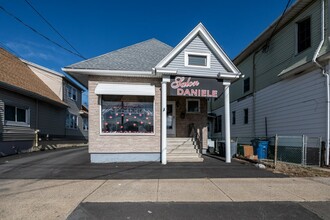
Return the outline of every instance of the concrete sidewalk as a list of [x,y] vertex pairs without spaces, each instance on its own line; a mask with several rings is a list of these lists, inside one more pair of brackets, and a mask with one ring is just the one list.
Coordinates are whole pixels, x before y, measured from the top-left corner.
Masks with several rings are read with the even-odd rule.
[[[91,211],[97,212],[100,207],[98,216],[102,217],[102,213],[115,213],[118,207],[123,207],[118,211],[133,208],[153,206],[157,211],[163,208],[189,210],[188,208],[199,210],[203,208],[195,204],[202,204],[215,211],[220,205],[234,211],[236,204],[248,213],[250,209],[255,209],[266,210],[278,209],[283,210],[295,209],[300,206],[299,211],[304,211],[303,205],[324,213],[325,219],[330,219],[328,208],[330,204],[330,178],[292,178],[257,168],[251,164],[235,161],[231,164],[212,158],[205,158],[204,163],[174,163],[164,166],[158,163],[89,164],[87,149],[76,149],[37,153],[16,157],[3,158],[0,162],[0,207],[1,219],[65,219],[69,216],[77,216],[83,219],[90,219],[83,215],[74,215],[78,212],[86,211],[88,217]],[[307,217],[314,213],[306,212]],[[213,215],[215,219],[220,216]],[[167,216],[170,220],[172,216]],[[318,219],[313,217],[308,219]],[[296,215],[295,211],[292,215]]]
[[285,178],[280,179],[276,178],[230,179],[206,179],[170,179],[148,180],[109,180],[102,183],[97,190],[87,197],[83,202],[216,202],[225,202],[266,201],[330,201],[330,178],[316,178],[312,179],[300,178]]
[[306,202],[309,201],[330,201],[330,178],[241,178],[205,178],[195,179],[150,179],[94,180],[1,180],[0,189],[0,210],[2,219],[62,219],[66,218],[82,203],[93,203],[152,202],[221,202],[276,201]]

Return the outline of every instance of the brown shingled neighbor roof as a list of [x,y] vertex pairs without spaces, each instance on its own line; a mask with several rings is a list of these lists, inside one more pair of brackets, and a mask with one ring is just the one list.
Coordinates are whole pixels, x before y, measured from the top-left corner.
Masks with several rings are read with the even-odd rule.
[[16,91],[19,91],[25,95],[29,96],[33,96],[35,98],[55,104],[60,105],[67,105],[63,101],[59,99],[57,95],[35,74],[32,71],[29,67],[18,58],[2,48],[0,48],[0,81],[1,85],[7,88],[12,88]]

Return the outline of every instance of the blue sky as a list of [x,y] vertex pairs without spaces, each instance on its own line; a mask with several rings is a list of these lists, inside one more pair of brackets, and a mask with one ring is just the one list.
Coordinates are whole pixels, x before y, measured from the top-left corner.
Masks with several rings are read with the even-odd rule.
[[[152,38],[157,39],[174,47],[201,21],[211,34],[232,60],[266,28],[277,18],[281,15],[287,3],[287,0],[238,0],[234,1],[228,0],[206,0],[202,1],[190,0],[168,0],[164,1],[150,0],[129,0],[125,1],[111,0],[29,0],[27,1],[54,26],[76,50],[86,58],[90,58],[127,46]],[[60,72],[62,67],[81,61],[81,58],[66,51],[45,39],[5,13],[0,9],[0,22],[1,26],[0,37],[0,46],[11,49],[19,56],[27,60]],[[0,5],[8,11],[39,32],[61,45],[73,51],[71,47],[52,30],[31,8],[24,0],[0,0]]]

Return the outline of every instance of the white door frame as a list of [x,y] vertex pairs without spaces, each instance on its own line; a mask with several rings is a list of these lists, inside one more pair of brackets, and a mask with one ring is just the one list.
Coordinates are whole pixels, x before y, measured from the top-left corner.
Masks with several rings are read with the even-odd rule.
[[[172,105],[172,123],[173,123],[172,125],[172,129],[168,129],[167,127],[167,136],[176,136],[176,102],[174,101],[167,101],[167,106],[170,105]],[[166,117],[167,119],[167,114]]]

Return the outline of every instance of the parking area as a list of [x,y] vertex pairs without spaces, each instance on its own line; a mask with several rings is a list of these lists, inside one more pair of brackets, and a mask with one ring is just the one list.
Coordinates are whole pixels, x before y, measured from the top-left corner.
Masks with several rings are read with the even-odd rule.
[[3,179],[175,179],[198,178],[270,178],[272,177],[281,178],[286,176],[279,174],[275,174],[269,171],[257,168],[254,165],[244,161],[232,160],[232,163],[225,163],[223,159],[219,157],[204,155],[204,162],[188,163],[169,163],[166,165],[156,162],[124,163],[100,164],[91,164],[89,160],[89,155],[86,148],[74,148],[72,149],[66,149],[44,152],[39,152],[23,155],[19,155],[2,158],[0,160],[0,178]]

